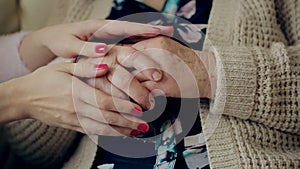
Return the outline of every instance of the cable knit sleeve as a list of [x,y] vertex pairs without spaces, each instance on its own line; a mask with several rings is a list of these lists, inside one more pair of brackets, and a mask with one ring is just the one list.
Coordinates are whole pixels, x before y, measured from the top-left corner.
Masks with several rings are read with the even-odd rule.
[[3,82],[8,80],[14,78],[30,73],[30,72],[23,63],[20,57],[19,52],[19,47],[20,43],[25,35],[28,33],[24,32],[19,32],[21,33],[17,33],[8,35],[0,36],[0,60],[1,58],[0,66],[0,82]]
[[5,126],[5,133],[8,141],[14,153],[24,160],[27,163],[35,167],[42,168],[52,168],[61,167],[63,164],[69,157],[76,148],[76,145],[79,141],[80,136],[76,132],[60,128],[54,127],[49,126],[43,123],[36,120],[30,119],[22,120],[10,123]]
[[[300,65],[299,26],[300,13],[298,8],[300,5],[300,1],[298,0],[285,4],[285,12],[289,12],[287,15],[295,19],[285,20],[285,24],[284,29],[278,25],[277,10],[274,1],[250,3],[244,0],[241,4],[237,5],[231,0],[226,3],[217,3],[215,0],[214,10],[220,10],[219,15],[212,15],[214,22],[209,23],[215,30],[209,29],[207,35],[206,50],[213,52],[217,61],[218,75],[217,92],[214,105],[212,109],[215,112],[244,119],[248,119],[282,131],[300,134],[300,127],[299,123],[300,115],[299,107],[300,99]],[[226,5],[231,5],[244,10],[228,11]],[[258,15],[259,11],[266,11],[262,16]],[[263,17],[266,13],[269,17]],[[233,19],[226,16],[234,16]],[[245,11],[239,14],[238,11]]]
[[281,43],[274,43],[270,49],[255,47],[250,48],[242,47],[215,47],[215,55],[220,59],[217,59],[218,74],[217,93],[213,110],[228,115],[256,121],[279,130],[295,133],[300,133],[299,121],[300,117],[299,107],[300,95],[300,62],[299,47],[286,47]]

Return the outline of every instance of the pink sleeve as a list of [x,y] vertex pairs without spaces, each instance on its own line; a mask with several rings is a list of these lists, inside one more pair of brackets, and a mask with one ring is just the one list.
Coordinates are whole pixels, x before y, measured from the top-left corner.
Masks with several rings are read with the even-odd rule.
[[13,78],[19,77],[27,74],[30,73],[30,72],[23,63],[20,57],[19,51],[19,47],[20,43],[25,35],[28,33],[24,32],[19,32],[21,33],[17,33],[8,35],[0,36],[0,82],[3,82]]

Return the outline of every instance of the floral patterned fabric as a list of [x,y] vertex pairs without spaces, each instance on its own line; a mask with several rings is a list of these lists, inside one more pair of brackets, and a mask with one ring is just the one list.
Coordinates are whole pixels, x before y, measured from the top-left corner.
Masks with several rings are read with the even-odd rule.
[[[180,119],[175,116],[178,110],[175,110],[183,99],[172,99],[168,98],[167,106],[161,118],[149,124],[150,128],[149,132],[144,134],[142,137],[146,137],[164,132],[161,136],[144,144],[140,149],[146,151],[152,151],[146,149],[150,146],[157,155],[153,157],[143,158],[138,159],[119,156],[100,148],[95,163],[98,168],[104,168],[108,166],[115,169],[128,168],[141,168],[168,169],[178,168],[183,169],[209,168],[208,156],[199,118],[196,121],[193,127],[184,140],[177,142],[177,138],[180,133],[176,133],[173,124],[178,119],[180,126]],[[107,19],[114,19],[131,21],[156,25],[166,25],[174,27],[174,35],[172,38],[184,45],[197,50],[201,50],[203,45],[206,27],[212,3],[212,0],[167,0],[160,12],[144,4],[143,0],[115,0],[110,14]],[[115,140],[116,149],[123,149],[117,146],[128,142],[135,146],[139,146],[139,142],[130,138],[113,139],[105,137],[100,137],[99,142],[107,142],[107,145],[111,145],[113,140]],[[198,102],[193,105],[198,112]],[[136,17],[130,14],[138,14]],[[147,112],[151,114],[155,112]]]
[[[212,4],[212,0],[166,0],[165,4],[162,11],[158,11],[144,4],[142,0],[137,1],[133,0],[115,0],[110,14],[106,19],[115,19],[132,21],[142,23],[146,23],[156,25],[170,25],[174,26],[175,30],[174,35],[174,39],[194,49],[198,50],[202,49],[204,39],[203,35],[205,34],[206,29],[209,15]],[[146,14],[140,14],[136,16],[123,18],[124,16],[128,16],[134,14],[141,13],[145,12],[149,12]],[[154,13],[148,13],[150,12],[156,12]],[[158,12],[162,14],[160,16]]]

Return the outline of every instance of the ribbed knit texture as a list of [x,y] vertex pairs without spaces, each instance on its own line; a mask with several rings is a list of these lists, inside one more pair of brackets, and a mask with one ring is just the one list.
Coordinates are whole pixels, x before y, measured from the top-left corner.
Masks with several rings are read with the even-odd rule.
[[18,155],[26,162],[38,168],[53,168],[62,165],[64,160],[69,157],[66,157],[71,146],[76,137],[75,132],[64,129],[49,126],[42,123],[36,120],[27,119],[15,122],[8,124],[5,129],[7,139],[11,146],[13,151]]
[[[202,104],[201,119],[205,135],[206,135],[209,158],[211,168],[276,168],[280,169],[287,168],[300,168],[300,86],[300,31],[299,27],[300,21],[299,0],[214,0],[208,27],[205,49],[214,53],[217,58],[218,72],[218,88],[214,105],[209,114],[207,106]],[[41,151],[35,154],[31,152],[38,149],[34,143],[47,137],[56,140],[58,144],[49,142],[44,149],[58,145],[57,149],[62,149],[69,142],[58,133],[59,129],[52,132],[44,132],[52,128],[31,121],[34,129],[23,131],[26,126],[19,124],[11,128],[17,131],[15,136],[20,139],[14,144],[15,148],[21,152],[29,152],[34,158],[23,154],[24,159],[32,159],[32,164],[37,162],[33,160],[49,155],[47,151]],[[69,0],[60,2],[59,10],[63,17],[62,22],[70,22],[87,19],[89,14],[88,10],[93,6],[94,1]],[[97,148],[86,136],[80,143],[75,153],[66,164],[65,168],[90,168]],[[52,159],[61,159],[58,154],[52,154]],[[207,121],[207,117],[213,118]]]
[[[213,52],[217,58],[218,72],[223,72],[218,80],[218,91],[213,110],[224,113],[219,120],[218,126],[213,133],[203,126],[209,137],[207,141],[210,162],[212,168],[300,168],[300,94],[300,54],[299,41],[300,25],[299,0],[292,0],[282,1],[278,0],[279,4],[274,3],[274,1],[244,0],[239,1],[235,0],[215,0],[211,14],[207,36],[206,49]],[[206,117],[205,113],[202,114],[202,122]]]

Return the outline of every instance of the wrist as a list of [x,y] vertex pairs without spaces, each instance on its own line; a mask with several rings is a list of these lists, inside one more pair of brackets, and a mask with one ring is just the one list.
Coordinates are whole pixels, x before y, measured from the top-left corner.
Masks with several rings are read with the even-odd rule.
[[11,80],[7,81],[0,84],[0,101],[1,99],[0,106],[0,124],[6,123],[14,121],[23,119],[28,118],[28,114],[27,116],[22,102],[23,98],[21,97],[22,93],[18,88],[19,84],[23,84],[22,83],[19,78]]
[[193,65],[189,67],[191,67],[193,72],[195,72],[195,76],[197,81],[200,95],[200,97],[205,98],[214,99],[216,91],[217,82],[216,65],[215,57],[211,53],[199,51],[194,51],[195,53],[194,58],[192,62],[191,61],[189,62]]
[[206,86],[208,86],[208,90],[209,92],[207,94],[207,98],[212,99],[216,98],[215,97],[217,85],[217,72],[215,56],[209,53],[208,52],[206,56],[205,54],[202,60],[205,67],[206,72],[207,70],[208,79],[205,81],[207,82]]
[[40,67],[45,65],[55,58],[55,56],[48,48],[45,44],[45,38],[42,29],[38,31],[32,32],[24,36],[23,39],[20,44],[19,51],[21,59],[26,66],[29,70],[33,71]]

